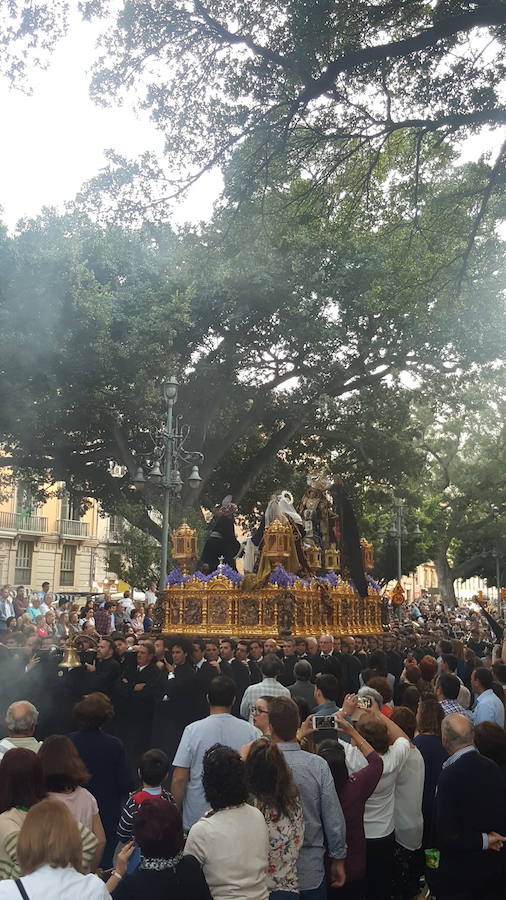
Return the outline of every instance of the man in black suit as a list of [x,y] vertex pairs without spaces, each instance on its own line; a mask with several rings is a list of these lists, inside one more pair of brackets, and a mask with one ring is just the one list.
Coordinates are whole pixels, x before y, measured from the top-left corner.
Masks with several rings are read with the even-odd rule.
[[295,637],[288,636],[283,638],[282,644],[283,650],[283,655],[281,658],[283,665],[283,670],[281,674],[278,678],[279,682],[286,687],[293,684],[295,680],[294,673],[294,666],[300,660],[296,653],[296,648]]
[[342,688],[343,680],[343,665],[335,651],[332,635],[326,634],[321,634],[318,641],[319,651],[309,659],[313,673],[313,680],[318,673],[332,674],[337,678]]
[[85,664],[87,672],[86,685],[86,689],[88,693],[99,692],[106,694],[114,702],[117,697],[120,683],[121,673],[120,664],[115,658],[115,648],[113,640],[110,637],[102,636],[98,644],[96,658],[94,662]]
[[344,683],[342,686],[345,694],[352,693],[354,694],[358,692],[360,685],[359,679],[362,669],[360,661],[355,655],[355,638],[351,636],[343,636],[341,639],[341,648],[340,661],[343,665],[344,669]]
[[394,635],[387,634],[383,634],[383,647],[387,660],[388,672],[398,681],[402,673],[404,666],[402,656],[394,649],[395,643]]
[[429,870],[431,887],[439,900],[499,900],[504,897],[504,886],[501,882],[501,870],[504,857],[503,844],[506,840],[506,784],[499,768],[495,763],[478,753],[474,745],[474,729],[468,718],[459,714],[450,714],[444,718],[442,725],[442,742],[450,757],[443,765],[437,788],[434,810],[434,825],[436,845],[441,852],[438,870]]
[[250,673],[247,661],[241,661],[235,658],[236,642],[229,638],[225,638],[220,641],[220,654],[221,660],[220,664],[221,674],[230,678],[234,681],[236,688],[236,695],[232,711],[233,715],[240,717],[240,706],[243,695],[246,689],[250,684]]
[[250,672],[250,684],[256,684],[262,682],[262,674],[257,663],[252,659],[250,657],[250,650],[249,643],[245,640],[239,640],[236,647],[235,656],[239,661],[246,661]]
[[120,668],[120,679],[125,679],[128,681],[130,677],[133,677],[133,673],[136,668],[137,662],[136,653],[130,650],[124,636],[117,631],[111,635],[115,647],[116,659]]
[[197,673],[192,664],[192,643],[184,637],[178,637],[172,644],[170,650],[172,663],[165,661],[165,672],[161,674],[158,690],[158,700],[155,707],[152,746],[163,747],[171,763],[185,727],[203,716],[204,712],[202,700],[201,686]]
[[193,667],[197,675],[197,680],[202,700],[202,706],[203,714],[199,718],[209,715],[209,706],[206,698],[210,681],[221,674],[220,666],[218,662],[210,662],[206,660],[204,653],[206,644],[202,638],[195,636],[192,640],[192,648],[191,659]]
[[154,645],[148,641],[144,641],[139,647],[137,654],[137,664],[130,674],[122,680],[120,707],[117,716],[121,724],[121,731],[120,736],[124,738],[125,752],[135,773],[139,764],[140,756],[151,747],[151,735],[154,711],[161,677],[161,673],[154,661],[155,655]]

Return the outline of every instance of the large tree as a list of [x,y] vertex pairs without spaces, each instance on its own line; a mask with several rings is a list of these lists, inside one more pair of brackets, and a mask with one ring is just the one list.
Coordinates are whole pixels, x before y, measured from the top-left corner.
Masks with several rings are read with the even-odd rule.
[[[403,451],[398,435],[409,426],[408,407],[415,386],[432,384],[439,374],[482,366],[500,356],[503,315],[497,296],[502,286],[499,263],[502,246],[493,229],[493,218],[471,266],[472,276],[455,299],[452,276],[458,267],[473,187],[487,165],[456,169],[442,158],[430,189],[426,188],[417,231],[398,222],[397,209],[405,199],[402,187],[384,207],[380,222],[353,222],[329,212],[328,202],[307,198],[302,180],[262,201],[250,201],[238,214],[224,209],[203,232],[176,235],[167,227],[145,226],[137,231],[95,225],[78,212],[61,218],[52,214],[25,225],[17,237],[3,237],[0,247],[2,286],[0,320],[2,340],[1,413],[6,457],[38,481],[61,479],[100,499],[107,510],[125,514],[133,523],[157,535],[159,528],[148,514],[149,506],[160,506],[160,493],[150,489],[142,499],[132,492],[130,478],[154,447],[148,430],[156,427],[162,412],[158,384],[173,368],[181,372],[180,410],[192,426],[192,445],[205,453],[201,501],[209,506],[230,489],[249,513],[277,485],[287,486],[292,474],[322,463],[348,478],[351,488],[365,478],[390,486],[415,465],[409,452]],[[129,473],[118,480],[108,475],[111,460],[123,464]],[[457,178],[462,194],[458,203],[447,191]],[[297,213],[287,212],[287,201],[293,200]]]
[[506,447],[504,374],[503,370],[494,373],[494,379],[462,377],[458,386],[449,386],[446,398],[434,397],[431,406],[425,406],[420,417],[423,432],[421,443],[426,453],[426,473],[422,481],[421,505],[431,524],[428,550],[436,565],[439,586],[444,600],[452,605],[455,601],[454,581],[477,575],[485,576],[492,585],[496,580],[496,554],[504,567],[506,552]]
[[[145,207],[164,206],[204,172],[217,166],[227,171],[226,195],[233,203],[303,174],[308,190],[317,191],[331,182],[340,202],[351,202],[358,216],[370,200],[372,181],[389,169],[389,185],[401,180],[409,183],[409,215],[416,226],[423,182],[431,176],[434,143],[449,148],[486,126],[504,130],[506,115],[503,95],[506,4],[500,0],[493,2],[399,0],[334,0],[308,4],[305,0],[252,0],[248,3],[231,0],[173,0],[165,4],[124,2],[102,42],[105,51],[96,66],[91,90],[98,101],[109,103],[129,95],[139,98],[165,136],[167,164],[156,185],[152,179]],[[466,229],[467,243],[472,247],[491,197],[504,187],[506,150],[504,141],[484,181],[475,185],[474,202]],[[143,166],[130,168],[114,158],[110,171],[116,189],[125,190],[129,177],[136,188],[143,180]],[[409,166],[399,166],[396,160],[399,134],[409,149]],[[349,160],[354,160],[354,178],[350,178]]]

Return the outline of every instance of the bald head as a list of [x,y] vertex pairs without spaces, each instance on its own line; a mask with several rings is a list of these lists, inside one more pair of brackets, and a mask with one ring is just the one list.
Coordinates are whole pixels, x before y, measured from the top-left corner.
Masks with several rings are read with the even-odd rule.
[[18,701],[11,704],[7,710],[5,723],[10,736],[25,736],[29,737],[33,735],[38,719],[38,711],[34,705],[27,701]]
[[443,719],[442,726],[442,744],[450,756],[460,749],[474,745],[474,729],[470,719],[466,716],[455,713],[447,716]]

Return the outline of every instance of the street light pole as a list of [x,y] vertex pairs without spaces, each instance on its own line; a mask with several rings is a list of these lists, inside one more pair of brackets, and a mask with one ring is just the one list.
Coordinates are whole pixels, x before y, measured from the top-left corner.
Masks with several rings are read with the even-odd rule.
[[193,466],[188,481],[191,488],[198,489],[202,481],[196,463],[203,460],[202,452],[185,450],[185,444],[190,432],[189,426],[182,425],[178,419],[173,424],[173,407],[177,401],[178,391],[178,380],[173,375],[161,384],[166,405],[166,415],[154,441],[155,445],[152,466],[145,477],[142,465],[138,467],[134,480],[135,486],[141,491],[147,482],[155,483],[164,489],[162,512],[159,590],[165,590],[167,578],[170,507],[170,492],[180,493],[183,486],[178,464]]
[[397,551],[397,579],[400,584],[402,575],[402,541],[403,533],[402,535],[403,521],[403,501],[399,498],[395,498],[394,501],[396,509],[396,529]]
[[[395,540],[397,559],[397,581],[401,585],[402,573],[402,544],[403,540],[407,540],[409,533],[404,520],[404,511],[405,501],[395,496],[394,501],[394,517],[391,528],[389,532],[391,538]],[[421,533],[417,522],[412,533],[413,537],[418,537]],[[395,615],[400,618],[400,608],[396,606]]]
[[161,542],[161,556],[159,589],[164,590],[166,585],[167,573],[170,502],[171,476],[172,448],[172,429],[173,407],[177,397],[177,392],[175,397],[166,397],[167,403],[166,431],[165,438],[165,462],[163,478],[164,496],[162,519]]

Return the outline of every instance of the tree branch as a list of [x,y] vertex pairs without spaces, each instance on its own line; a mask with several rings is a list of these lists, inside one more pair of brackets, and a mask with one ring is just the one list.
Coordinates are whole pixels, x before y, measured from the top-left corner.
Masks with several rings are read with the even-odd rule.
[[302,106],[317,98],[330,89],[339,75],[357,68],[387,59],[398,59],[434,46],[446,38],[474,29],[506,24],[506,4],[482,6],[467,13],[442,19],[435,25],[409,38],[347,52],[329,64],[321,76],[314,80],[301,91],[296,102],[296,106]]
[[465,580],[473,575],[479,567],[487,563],[487,558],[482,554],[476,554],[467,560],[457,565],[451,569],[451,575],[454,580],[459,580],[457,579]]
[[217,20],[211,16],[199,0],[194,0],[194,6],[196,11],[203,19],[210,28],[225,42],[229,44],[242,44],[250,49],[254,54],[283,67],[287,66],[287,61],[285,57],[257,43],[247,36],[239,32],[231,32]]

